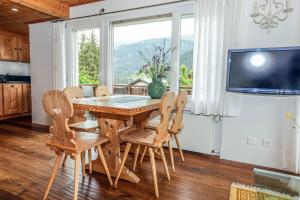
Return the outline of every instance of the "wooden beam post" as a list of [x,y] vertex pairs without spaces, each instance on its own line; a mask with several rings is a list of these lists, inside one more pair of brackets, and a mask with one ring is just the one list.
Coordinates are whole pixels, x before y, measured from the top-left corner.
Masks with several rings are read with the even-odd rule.
[[52,16],[59,18],[65,18],[69,17],[69,7],[67,4],[63,3],[58,0],[8,0],[11,2],[16,3],[29,8],[33,9]]

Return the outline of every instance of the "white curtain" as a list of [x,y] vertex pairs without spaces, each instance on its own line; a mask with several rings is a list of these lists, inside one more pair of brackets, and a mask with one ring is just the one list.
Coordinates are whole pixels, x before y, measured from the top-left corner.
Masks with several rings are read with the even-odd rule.
[[78,43],[75,30],[68,27],[68,24],[66,29],[67,45],[67,61],[67,65],[66,69],[67,75],[67,86],[78,86],[79,84],[79,74],[78,61],[76,53],[77,53],[77,45]]
[[66,64],[66,36],[66,27],[65,22],[55,22],[57,23],[53,23],[54,33],[54,71],[53,69],[54,75],[54,89],[58,90],[62,90],[66,87],[67,83]]
[[194,62],[193,70],[194,72],[193,95],[192,100],[192,112],[196,114],[213,115],[235,116],[239,115],[241,105],[240,97],[237,95],[225,93],[227,65],[227,53],[229,48],[242,48],[242,33],[241,29],[243,18],[242,17],[244,0],[199,0],[196,2],[195,31],[195,39]]
[[[292,172],[300,174],[300,127],[297,127],[296,123],[300,124],[300,97],[299,97],[291,99],[289,97],[285,102],[284,111],[289,113],[293,116],[295,117],[296,122],[291,119],[287,119],[283,120],[282,128],[281,133],[282,137],[283,161],[283,168],[288,170]],[[282,113],[282,116],[284,116],[284,113]]]

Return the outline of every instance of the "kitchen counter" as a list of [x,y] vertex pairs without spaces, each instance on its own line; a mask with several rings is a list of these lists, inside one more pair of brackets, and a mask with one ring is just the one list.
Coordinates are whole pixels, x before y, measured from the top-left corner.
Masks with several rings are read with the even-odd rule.
[[12,75],[7,74],[9,75],[0,75],[0,83],[7,83],[11,84],[24,83],[30,83],[31,81],[31,77],[29,76]]

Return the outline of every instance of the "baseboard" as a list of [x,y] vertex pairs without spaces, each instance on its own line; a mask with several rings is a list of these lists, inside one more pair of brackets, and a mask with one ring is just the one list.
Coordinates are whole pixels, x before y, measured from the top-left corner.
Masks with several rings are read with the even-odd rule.
[[49,128],[50,126],[38,124],[32,123],[32,126],[33,130],[36,130],[40,132],[42,131],[43,132],[48,132],[49,130]]
[[221,164],[227,164],[232,166],[241,167],[252,170],[255,168],[272,171],[275,172],[282,173],[286,174],[300,177],[300,174],[297,174],[293,172],[288,171],[283,169],[279,169],[268,167],[267,167],[245,163],[237,161],[228,160],[226,159],[222,159],[218,156],[207,154],[196,152],[186,150],[182,150],[185,152],[189,154],[199,155],[199,156],[208,158],[209,160],[213,160]]

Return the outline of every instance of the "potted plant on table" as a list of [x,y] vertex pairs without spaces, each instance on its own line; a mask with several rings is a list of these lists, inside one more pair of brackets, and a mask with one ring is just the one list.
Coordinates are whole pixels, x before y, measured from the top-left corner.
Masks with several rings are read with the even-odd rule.
[[140,51],[139,50],[140,57],[144,60],[145,64],[143,66],[140,71],[140,74],[144,74],[145,76],[149,78],[153,80],[152,81],[148,86],[148,93],[150,97],[154,99],[158,99],[162,97],[164,94],[166,90],[166,86],[163,82],[167,77],[168,73],[170,70],[170,66],[168,57],[172,50],[171,48],[167,48],[166,45],[166,40],[164,40],[162,46],[158,46],[154,45],[154,49],[153,54],[150,58],[146,56],[144,52]]

